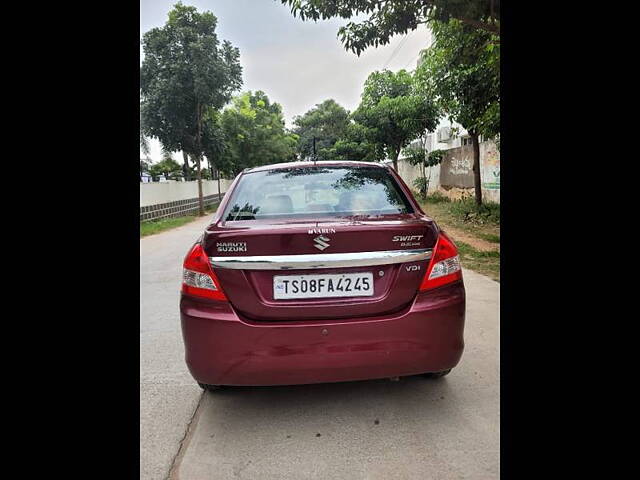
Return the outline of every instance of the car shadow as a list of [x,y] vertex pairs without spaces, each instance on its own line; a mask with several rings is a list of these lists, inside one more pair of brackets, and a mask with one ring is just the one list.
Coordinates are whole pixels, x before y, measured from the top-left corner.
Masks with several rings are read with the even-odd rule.
[[431,379],[418,376],[402,377],[399,381],[391,381],[387,379],[320,384],[260,387],[226,387],[218,391],[205,393],[209,401],[205,402],[205,409],[211,409],[211,413],[224,418],[226,426],[231,426],[234,419],[261,418],[268,416],[269,423],[272,428],[279,423],[290,424],[293,417],[312,424],[327,417],[338,418],[346,415],[351,419],[369,420],[373,423],[381,417],[399,417],[433,415],[446,408],[451,408],[454,393],[447,378]]

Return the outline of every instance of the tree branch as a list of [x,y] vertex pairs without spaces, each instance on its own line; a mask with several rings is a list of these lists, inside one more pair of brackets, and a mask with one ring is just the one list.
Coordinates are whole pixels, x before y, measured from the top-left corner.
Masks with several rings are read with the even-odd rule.
[[481,29],[494,34],[500,37],[500,29],[498,25],[488,23],[460,17],[453,17],[465,24],[472,26],[476,28]]

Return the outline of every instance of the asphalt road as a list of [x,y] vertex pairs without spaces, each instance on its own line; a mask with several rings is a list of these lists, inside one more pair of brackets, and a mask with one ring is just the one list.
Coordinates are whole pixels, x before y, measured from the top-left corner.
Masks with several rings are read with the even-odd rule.
[[235,388],[202,395],[184,367],[182,342],[177,311],[181,261],[188,248],[201,232],[208,219],[203,219],[183,227],[141,240],[141,479],[208,479],[480,479],[499,479],[499,284],[468,269],[464,273],[467,292],[466,349],[460,364],[449,376],[439,380],[429,380],[418,377],[403,378],[398,383],[384,380],[308,386]]

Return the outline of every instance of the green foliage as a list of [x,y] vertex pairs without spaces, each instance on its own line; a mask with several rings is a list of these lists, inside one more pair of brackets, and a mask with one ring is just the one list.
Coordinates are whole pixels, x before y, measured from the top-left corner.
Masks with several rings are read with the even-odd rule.
[[463,242],[456,242],[459,252],[464,259],[467,255],[475,259],[488,258],[500,258],[500,250],[495,250],[481,251],[476,249],[469,245]]
[[481,225],[486,224],[491,224],[500,225],[500,204],[492,202],[485,202],[481,205],[477,205],[471,196],[467,196],[459,200],[452,200],[450,212],[456,217],[466,223]]
[[414,178],[413,185],[415,189],[416,189],[422,198],[426,198],[430,181],[430,179],[423,176],[424,177],[419,177],[415,179]]
[[461,125],[472,134],[492,138],[499,134],[500,122],[500,47],[497,37],[486,32],[474,29],[455,20],[446,23],[434,22],[432,26],[436,39],[433,46],[424,52],[423,61],[416,71],[416,82],[423,91],[429,92],[436,97],[441,108],[451,119]]
[[438,191],[435,191],[428,197],[427,202],[428,204],[449,203],[451,202],[451,199],[445,195]]
[[474,160],[473,165],[475,197],[476,204],[482,205],[481,174],[479,164],[478,136],[482,135],[486,139],[494,138],[499,134],[500,124],[500,49],[499,38],[489,33],[475,29],[453,19],[448,22],[433,22],[431,26],[436,39],[433,46],[425,51],[422,64],[416,70],[416,82],[424,92],[430,92],[436,99],[441,108],[451,120],[457,122],[469,132],[474,146]]
[[349,122],[349,112],[340,105],[334,99],[328,99],[306,112],[304,115],[296,117],[293,122],[295,126],[293,132],[299,137],[298,144],[298,152],[302,158],[310,158],[313,153],[313,139],[316,138],[316,152],[318,160],[326,160],[331,159],[331,150],[338,139],[345,136]]
[[281,106],[277,103],[272,103],[264,92],[258,90],[254,93],[249,91],[234,98],[232,106],[224,110],[220,119],[220,124],[225,140],[225,148],[222,156],[225,173],[237,174],[245,168],[268,164],[291,161],[296,159],[295,151],[298,141],[298,136],[286,131]]
[[142,115],[140,115],[140,120],[139,141],[140,151],[146,156],[148,157],[150,153],[150,146],[147,138],[144,133],[144,126],[143,124]]
[[183,216],[179,217],[168,218],[146,221],[140,223],[140,237],[143,237],[159,233],[163,231],[178,227],[194,221],[197,218],[194,216]]
[[242,85],[239,51],[227,41],[220,43],[216,34],[217,18],[210,12],[199,13],[196,8],[177,3],[169,13],[169,18],[163,27],[151,29],[143,35],[142,45],[145,56],[140,70],[141,110],[143,134],[158,139],[164,147],[171,151],[183,150],[197,160],[203,153],[202,139],[205,128],[206,115],[209,109],[219,110],[230,98],[232,93]]
[[411,145],[403,150],[404,160],[410,164],[414,166],[421,166],[426,163],[427,155],[425,149],[421,146],[415,146]]
[[457,247],[463,269],[469,269],[488,276],[496,281],[500,282],[500,250],[481,251],[466,243],[456,240],[455,242]]
[[371,134],[370,129],[360,124],[354,122],[350,122],[347,127],[343,137],[337,140],[333,147],[328,151],[328,157],[335,160],[356,161],[364,161],[375,162],[384,160],[385,156],[383,147],[371,141]]
[[[221,114],[217,111],[210,108],[205,117],[203,136],[202,140],[203,144],[203,151],[210,166],[212,166],[220,172],[228,176],[232,175],[233,169],[232,156],[227,154],[229,146],[221,120]],[[207,179],[211,179],[211,173],[207,172]]]
[[346,19],[358,16],[368,17],[359,23],[351,22],[339,29],[338,35],[344,46],[358,55],[369,46],[387,45],[393,35],[406,33],[415,30],[419,24],[434,21],[447,21],[451,18],[456,18],[477,29],[490,32],[499,36],[500,28],[500,0],[397,0],[393,1],[367,0],[280,0],[282,4],[289,5],[293,16],[299,16],[303,21],[336,18]]
[[500,235],[493,234],[489,233],[478,233],[478,237],[492,243],[500,243]]
[[426,162],[426,166],[430,167],[438,165],[441,163],[444,157],[446,151],[437,149],[430,152],[427,157]]
[[436,104],[425,90],[417,88],[411,73],[403,70],[394,73],[388,70],[371,73],[365,83],[360,105],[353,115],[354,120],[367,128],[370,141],[378,145],[394,163],[393,167],[397,169],[397,159],[402,148],[406,147],[410,141],[426,130],[432,131],[436,128],[440,115]]
[[182,178],[183,173],[182,166],[169,156],[165,156],[160,162],[150,165],[149,169],[149,173],[154,181],[158,181],[161,176],[168,180],[176,180]]

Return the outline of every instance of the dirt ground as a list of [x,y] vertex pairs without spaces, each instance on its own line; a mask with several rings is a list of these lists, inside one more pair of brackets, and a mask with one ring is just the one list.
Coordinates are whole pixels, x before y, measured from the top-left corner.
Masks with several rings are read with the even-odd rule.
[[445,231],[448,234],[452,237],[454,241],[458,240],[467,244],[480,251],[500,251],[500,244],[489,242],[463,231],[450,226],[443,223],[441,226]]

